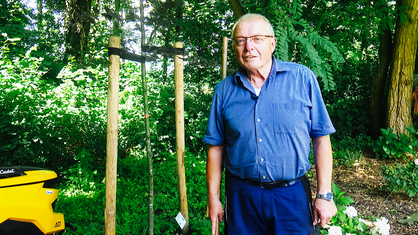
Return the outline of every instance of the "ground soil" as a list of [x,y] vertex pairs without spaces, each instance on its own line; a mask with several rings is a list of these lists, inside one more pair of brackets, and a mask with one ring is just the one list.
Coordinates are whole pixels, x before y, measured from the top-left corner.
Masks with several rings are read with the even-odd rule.
[[[360,159],[347,166],[335,162],[333,172],[333,180],[344,194],[356,200],[354,206],[362,216],[368,216],[385,217],[390,220],[391,229],[390,233],[396,235],[418,235],[418,221],[412,225],[402,224],[397,221],[401,219],[405,219],[409,216],[418,212],[418,197],[410,198],[408,195],[400,193],[392,193],[382,190],[384,182],[381,172],[382,166],[395,163],[394,159],[383,160],[377,159],[373,156],[364,153]],[[311,177],[312,191],[316,192],[316,186],[315,177]],[[315,170],[312,171],[315,175]]]

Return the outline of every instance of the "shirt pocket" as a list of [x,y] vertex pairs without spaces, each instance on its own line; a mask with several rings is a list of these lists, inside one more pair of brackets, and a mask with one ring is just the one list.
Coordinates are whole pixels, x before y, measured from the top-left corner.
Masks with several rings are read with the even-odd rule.
[[273,124],[275,133],[280,134],[293,134],[297,132],[297,127],[301,125],[302,119],[302,107],[300,102],[293,103],[273,103]]

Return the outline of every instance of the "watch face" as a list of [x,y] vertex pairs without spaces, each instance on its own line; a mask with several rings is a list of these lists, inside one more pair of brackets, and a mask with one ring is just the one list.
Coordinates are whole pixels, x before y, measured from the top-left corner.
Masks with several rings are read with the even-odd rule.
[[329,201],[331,201],[333,198],[333,194],[330,192],[329,191],[326,195],[326,199]]

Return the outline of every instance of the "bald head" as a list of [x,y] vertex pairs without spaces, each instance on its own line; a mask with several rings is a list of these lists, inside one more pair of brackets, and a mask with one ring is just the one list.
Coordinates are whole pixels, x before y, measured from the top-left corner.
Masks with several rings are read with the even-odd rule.
[[272,26],[267,18],[259,14],[245,14],[244,16],[240,17],[233,27],[232,30],[231,34],[232,38],[235,36],[235,32],[236,26],[243,22],[260,21],[266,24],[266,25],[272,36],[275,36],[273,27]]

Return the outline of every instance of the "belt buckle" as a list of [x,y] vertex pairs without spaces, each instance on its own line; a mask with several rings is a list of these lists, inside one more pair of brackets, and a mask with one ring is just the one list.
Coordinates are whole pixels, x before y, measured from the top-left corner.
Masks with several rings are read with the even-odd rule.
[[266,189],[267,190],[271,189],[273,184],[271,183],[266,183],[260,182],[260,186],[262,189]]

